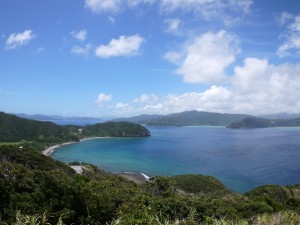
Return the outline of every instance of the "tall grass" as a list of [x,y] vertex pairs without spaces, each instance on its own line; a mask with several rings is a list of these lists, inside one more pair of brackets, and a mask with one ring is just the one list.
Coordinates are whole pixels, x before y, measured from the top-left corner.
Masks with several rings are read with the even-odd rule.
[[[195,216],[195,210],[191,210],[190,214],[187,218],[183,219],[178,219],[174,221],[171,221],[167,219],[147,214],[143,218],[142,220],[136,218],[132,218],[124,220],[121,217],[111,222],[106,224],[107,225],[164,225],[300,225],[300,215],[294,212],[288,211],[284,211],[273,214],[263,214],[255,217],[248,220],[236,220],[238,221],[227,220],[226,218],[220,219],[209,218],[204,222],[200,222],[196,221]],[[66,225],[63,221],[63,216],[60,217],[56,224],[49,223],[50,214],[45,213],[41,214],[29,215],[23,215],[19,210],[16,215],[16,221],[11,225]]]

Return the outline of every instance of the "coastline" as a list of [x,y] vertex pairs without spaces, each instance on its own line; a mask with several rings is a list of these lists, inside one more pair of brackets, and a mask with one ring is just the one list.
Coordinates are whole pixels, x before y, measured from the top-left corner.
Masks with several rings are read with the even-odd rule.
[[79,142],[81,142],[89,140],[98,139],[103,139],[114,138],[112,137],[107,136],[105,137],[91,137],[80,139]]
[[64,142],[66,143],[59,144],[49,147],[42,151],[42,154],[48,156],[52,153],[58,148],[63,146],[75,143],[77,142]]
[[[75,143],[79,143],[74,141],[72,142],[67,142],[59,144],[54,145],[47,148],[42,151],[42,154],[48,156],[52,153],[58,148],[66,145],[74,144]],[[79,142],[90,140],[96,139],[100,139],[113,138],[111,137],[90,137],[88,138],[84,138],[79,140]]]
[[[132,181],[138,184],[143,184],[148,181],[149,181],[150,177],[145,174],[141,172],[110,172],[112,173],[119,176]],[[50,153],[51,154],[57,149],[63,146],[72,144],[77,143],[79,142],[71,142],[67,142],[59,144],[54,145],[49,147],[42,151],[42,154],[50,157]],[[96,139],[102,139],[113,138],[111,137],[90,137],[88,138],[84,138],[79,140],[80,143],[81,142]],[[77,173],[82,174],[82,166],[71,166]]]

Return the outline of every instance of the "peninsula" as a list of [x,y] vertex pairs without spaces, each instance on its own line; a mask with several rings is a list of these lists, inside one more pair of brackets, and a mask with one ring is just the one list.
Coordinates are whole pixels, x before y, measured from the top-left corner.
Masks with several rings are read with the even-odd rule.
[[94,125],[79,126],[73,125],[60,125],[50,122],[45,122],[22,118],[2,112],[0,112],[0,142],[5,143],[11,143],[20,144],[23,146],[29,146],[35,149],[44,149],[50,146],[56,147],[56,146],[64,143],[77,142],[85,138],[106,137],[149,137],[150,133],[143,125],[126,122],[112,122],[98,123]]

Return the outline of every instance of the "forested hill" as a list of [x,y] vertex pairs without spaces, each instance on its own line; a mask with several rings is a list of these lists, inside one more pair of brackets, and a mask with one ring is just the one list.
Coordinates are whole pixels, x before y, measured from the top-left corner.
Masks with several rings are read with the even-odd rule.
[[147,129],[142,126],[138,124],[134,124],[123,122],[109,122],[101,124],[90,125],[86,126],[75,126],[73,125],[61,126],[51,122],[47,122],[37,121],[29,119],[20,118],[16,116],[0,112],[0,142],[10,142],[29,141],[49,143],[58,143],[70,141],[77,141],[81,138],[90,137],[102,136],[123,137],[145,137],[150,135],[150,133]]
[[227,127],[228,128],[240,129],[245,128],[259,128],[278,127],[300,127],[300,118],[292,119],[266,119],[258,117],[249,117],[240,121],[229,124]]
[[257,188],[243,195],[235,193],[229,190],[217,179],[209,176],[197,175],[182,175],[171,177],[156,177],[139,186],[134,183],[99,169],[93,165],[81,164],[84,174],[76,174],[71,168],[64,164],[30,149],[25,148],[21,149],[14,145],[6,146],[0,144],[0,224],[20,224],[24,225],[51,224],[113,224],[117,225],[146,224],[157,225],[168,224],[172,225],[179,224],[185,225],[240,224],[246,225],[255,224],[267,225],[271,224],[298,225],[300,220],[300,185],[288,186],[269,185]]
[[59,142],[72,141],[77,140],[77,137],[79,126],[60,126],[54,123],[50,122],[44,122],[21,118],[16,116],[0,112],[0,142],[16,142],[24,140],[29,141],[39,141],[51,143]]
[[116,121],[124,121],[133,122],[137,123],[150,125],[167,126],[207,126],[205,125],[214,126],[225,126],[231,123],[239,121],[248,117],[250,117],[249,115],[239,114],[214,113],[210,112],[196,111],[185,111],[187,112],[175,113],[167,115],[143,115],[130,118],[124,118],[114,120]]

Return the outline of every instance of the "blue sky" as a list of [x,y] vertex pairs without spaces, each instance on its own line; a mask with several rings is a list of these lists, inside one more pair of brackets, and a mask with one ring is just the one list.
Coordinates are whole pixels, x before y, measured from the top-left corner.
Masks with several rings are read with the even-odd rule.
[[15,113],[103,117],[118,117],[145,114],[165,114],[190,110],[218,112],[258,114],[283,112],[300,113],[300,1],[290,0],[283,1],[279,0],[268,1],[252,0],[69,0],[29,0],[25,1],[13,0],[0,0],[0,111]]

